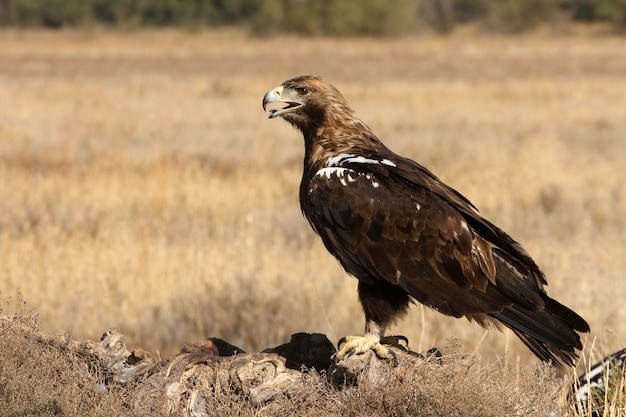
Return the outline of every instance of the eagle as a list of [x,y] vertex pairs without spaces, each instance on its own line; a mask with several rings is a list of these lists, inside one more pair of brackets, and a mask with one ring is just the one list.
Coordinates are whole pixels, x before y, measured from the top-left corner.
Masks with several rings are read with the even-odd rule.
[[269,110],[269,118],[281,117],[300,131],[304,138],[304,166],[299,195],[302,212],[327,249],[350,275],[358,278],[358,297],[365,315],[365,336],[347,336],[336,355],[336,359],[373,350],[379,358],[393,359],[393,352],[387,346],[394,341],[384,337],[386,329],[406,314],[411,303],[418,302],[448,316],[466,318],[484,327],[504,325],[512,330],[537,357],[556,366],[573,366],[582,347],[579,332],[589,332],[589,325],[580,315],[547,295],[544,286],[548,284],[543,272],[523,247],[505,232],[480,215],[475,206],[459,192],[447,185],[425,167],[390,150],[357,115],[337,88],[318,76],[307,75],[295,77],[268,91],[263,98],[263,109],[274,103]]

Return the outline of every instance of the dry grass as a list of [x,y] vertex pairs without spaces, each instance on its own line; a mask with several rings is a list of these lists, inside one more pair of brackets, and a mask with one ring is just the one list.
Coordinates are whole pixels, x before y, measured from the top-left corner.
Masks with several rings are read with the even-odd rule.
[[[362,331],[362,314],[356,298],[356,280],[348,279],[301,218],[296,193],[301,173],[302,139],[283,121],[267,121],[260,104],[264,91],[299,73],[322,74],[339,87],[362,117],[392,149],[420,161],[468,197],[491,219],[523,243],[548,275],[550,294],[585,316],[592,326],[587,362],[626,345],[626,256],[626,178],[622,170],[626,156],[626,39],[609,37],[567,36],[412,38],[392,40],[356,39],[351,40],[280,38],[253,41],[236,32],[185,34],[174,32],[98,33],[1,32],[0,41],[0,296],[14,298],[18,292],[39,312],[42,330],[59,334],[67,330],[80,339],[94,338],[109,326],[117,326],[136,343],[167,356],[186,343],[215,335],[251,351],[280,344],[297,331],[324,332],[332,339]],[[409,336],[415,350],[444,345],[447,339],[458,338],[462,352],[477,352],[484,367],[498,359],[503,369],[523,368],[531,356],[512,334],[493,331],[484,337],[482,328],[414,306],[409,317],[391,331]]]
[[129,401],[121,389],[111,390],[105,395],[96,393],[96,387],[103,382],[96,373],[89,372],[89,363],[64,346],[47,344],[37,339],[37,319],[32,313],[27,313],[13,317],[12,321],[1,320],[0,325],[0,416],[73,416],[86,415],[95,417],[118,416],[123,415]]
[[[335,417],[380,416],[408,417],[413,416],[536,416],[559,415],[567,410],[558,401],[560,388],[548,366],[539,367],[533,372],[526,370],[512,378],[509,371],[498,366],[484,367],[473,367],[458,354],[445,350],[441,360],[427,361],[405,358],[399,367],[383,370],[377,382],[364,382],[356,386],[335,388],[319,374],[311,371],[293,390],[292,397],[279,397],[264,405],[254,406],[239,394],[206,396],[206,412],[211,416],[238,416],[242,417],[281,416],[315,417],[322,415]],[[154,416],[154,410],[163,410],[162,397],[137,394],[141,383],[135,386],[106,388],[97,372],[98,366],[69,348],[69,342],[42,339],[37,327],[36,317],[27,313],[0,320],[0,359],[5,366],[0,367],[0,409],[3,416],[73,416],[78,415],[101,416]]]

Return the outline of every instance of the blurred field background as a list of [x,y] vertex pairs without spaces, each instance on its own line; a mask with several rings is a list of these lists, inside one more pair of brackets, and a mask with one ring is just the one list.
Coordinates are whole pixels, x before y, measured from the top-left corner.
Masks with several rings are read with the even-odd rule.
[[[0,294],[3,314],[35,308],[43,330],[53,333],[71,332],[76,339],[96,339],[109,326],[119,327],[136,344],[167,357],[186,343],[216,335],[251,352],[283,343],[295,332],[323,332],[335,341],[341,336],[363,332],[363,317],[356,295],[356,280],[346,276],[302,218],[297,199],[303,152],[302,137],[281,120],[268,120],[260,107],[263,94],[286,79],[301,74],[321,74],[337,86],[360,115],[390,148],[422,163],[469,198],[489,218],[523,244],[547,274],[549,294],[583,315],[594,330],[586,343],[594,358],[626,346],[626,173],[626,38],[577,30],[563,35],[539,30],[522,36],[484,35],[471,30],[456,30],[452,35],[387,38],[306,38],[284,35],[259,40],[237,29],[191,32],[177,30],[114,32],[105,30],[19,31],[6,29],[0,32]],[[408,317],[390,332],[408,336],[414,350],[453,345],[461,352],[477,352],[482,361],[525,362],[533,357],[511,333],[485,332],[478,326],[415,306]]]

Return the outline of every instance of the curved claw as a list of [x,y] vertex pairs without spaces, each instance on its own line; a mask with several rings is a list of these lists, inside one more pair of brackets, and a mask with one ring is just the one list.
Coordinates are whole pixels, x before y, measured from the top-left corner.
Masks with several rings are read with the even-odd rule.
[[[337,344],[337,349],[338,351],[341,350],[341,346],[346,343],[347,339],[347,337],[344,337],[340,338]],[[336,356],[336,354],[332,355],[335,356]]]
[[[395,335],[393,336],[386,336],[381,339],[380,344],[388,345],[402,350],[405,352],[410,352],[409,346],[409,342],[408,338],[402,335]],[[404,344],[400,343],[404,341]]]
[[[391,357],[392,366],[394,367],[398,366],[398,361],[396,353],[392,350],[388,348],[385,348],[385,351],[386,355]],[[378,357],[378,353],[377,351],[377,355]],[[381,346],[383,345],[378,345]]]

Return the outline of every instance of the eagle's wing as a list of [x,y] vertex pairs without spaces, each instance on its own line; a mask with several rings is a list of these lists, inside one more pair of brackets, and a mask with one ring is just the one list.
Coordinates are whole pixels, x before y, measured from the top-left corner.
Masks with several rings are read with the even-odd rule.
[[[397,156],[393,160],[373,157],[348,159],[339,166],[322,168],[312,176],[307,189],[305,214],[329,251],[335,255],[347,271],[362,281],[368,282],[379,279],[401,286],[415,299],[443,313],[457,317],[464,315],[484,324],[485,314],[501,312],[505,307],[519,302],[532,310],[543,306],[542,274],[537,278],[528,273],[528,267],[516,269],[516,263],[524,263],[477,233],[472,222],[484,228],[498,228],[488,223],[482,224],[475,219],[481,219],[469,201],[439,181],[428,171],[414,162]],[[496,274],[496,264],[506,266],[510,273]]]

